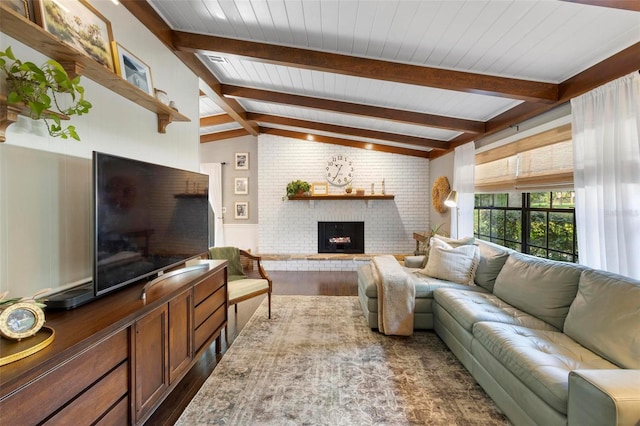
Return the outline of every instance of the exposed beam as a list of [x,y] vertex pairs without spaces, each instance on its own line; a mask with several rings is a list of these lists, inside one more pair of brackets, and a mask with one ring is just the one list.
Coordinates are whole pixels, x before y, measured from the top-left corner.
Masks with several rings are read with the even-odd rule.
[[559,103],[563,103],[573,98],[583,94],[595,88],[636,71],[640,70],[640,43],[637,43],[619,52],[605,60],[562,82],[559,87]]
[[620,9],[634,11],[640,11],[640,1],[636,0],[561,0],[563,1],[582,4],[589,5]]
[[215,52],[242,57],[261,62],[353,76],[472,93],[536,102],[554,102],[557,98],[557,85],[552,83],[539,82],[427,67],[345,55],[220,37],[215,36],[176,31],[173,34],[173,44],[177,49],[197,53]]
[[200,143],[204,143],[217,141],[232,138],[245,136],[250,134],[244,129],[235,129],[221,132],[206,134],[200,136]]
[[244,118],[245,110],[235,101],[224,98],[220,92],[220,83],[200,61],[194,55],[177,50],[174,46],[172,41],[173,37],[173,31],[150,5],[147,1],[129,0],[120,0],[120,3],[132,14],[187,66],[197,76],[203,80],[212,90],[207,95],[211,97],[214,102],[251,134],[258,135],[258,127],[250,123]]
[[[430,158],[430,152],[399,147],[371,143],[339,138],[320,135],[312,135],[314,142],[326,143],[338,145],[391,153],[426,158]],[[297,139],[307,140],[308,133],[298,132],[287,130],[263,127],[260,127],[260,133],[270,134]]]
[[448,149],[449,145],[447,141],[436,140],[432,139],[365,129],[342,126],[283,117],[249,112],[246,118],[262,123],[269,123],[302,128],[366,138],[378,139],[384,141],[389,141],[420,146],[435,149]]
[[244,98],[276,103],[326,110],[355,115],[380,118],[403,123],[473,133],[484,133],[484,123],[479,121],[467,120],[421,113],[345,102],[304,96],[238,86],[222,85],[222,92],[225,96],[235,98]]
[[[640,43],[637,43],[565,81],[560,84],[560,99],[554,104],[528,103],[522,103],[486,122],[486,132],[482,137],[493,134],[515,124],[522,122],[559,106],[573,98],[579,96],[618,78],[640,70]],[[449,152],[458,146],[473,140],[479,139],[480,136],[463,134],[450,141],[450,151],[433,151],[432,158],[436,158]]]
[[[212,126],[234,122],[233,118],[227,114],[216,114],[218,115],[206,116],[200,118],[200,127]],[[252,119],[247,117],[248,121]]]

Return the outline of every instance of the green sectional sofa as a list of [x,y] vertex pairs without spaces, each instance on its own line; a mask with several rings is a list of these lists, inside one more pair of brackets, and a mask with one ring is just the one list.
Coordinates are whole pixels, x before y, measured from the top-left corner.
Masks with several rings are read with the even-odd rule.
[[[420,259],[408,259],[404,268],[416,286],[415,329],[433,329],[515,425],[640,425],[640,281],[574,264],[542,259],[516,252],[494,244],[478,241],[480,260],[475,277],[475,287],[434,279],[415,272]],[[370,327],[377,328],[377,291],[369,264],[358,269],[358,290],[361,306]]]

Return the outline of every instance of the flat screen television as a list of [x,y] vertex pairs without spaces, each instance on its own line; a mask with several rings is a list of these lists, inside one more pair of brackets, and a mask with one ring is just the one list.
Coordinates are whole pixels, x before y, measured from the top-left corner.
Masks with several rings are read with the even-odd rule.
[[94,245],[93,272],[94,293],[96,297],[157,274],[161,271],[177,266],[208,251],[209,228],[208,175],[149,163],[97,152],[93,152]]

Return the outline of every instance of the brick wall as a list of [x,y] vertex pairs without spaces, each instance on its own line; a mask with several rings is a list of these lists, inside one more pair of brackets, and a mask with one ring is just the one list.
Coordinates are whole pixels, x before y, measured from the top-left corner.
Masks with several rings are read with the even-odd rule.
[[[308,254],[317,253],[317,221],[365,221],[365,254],[387,253],[412,253],[416,246],[411,233],[428,229],[430,204],[429,163],[427,159],[287,138],[271,135],[260,135],[258,139],[259,175],[259,252],[271,254]],[[282,201],[288,181],[299,179],[314,182],[325,182],[324,176],[326,161],[333,154],[342,154],[351,157],[355,163],[354,190],[359,187],[365,189],[368,195],[374,182],[376,194],[381,194],[381,181],[385,179],[386,193],[395,195],[395,200],[373,201],[369,206],[362,200],[315,201],[313,207],[306,201]],[[329,185],[329,194],[339,194],[344,192],[344,188]],[[324,270],[321,266],[312,270]],[[331,262],[325,261],[328,268]]]

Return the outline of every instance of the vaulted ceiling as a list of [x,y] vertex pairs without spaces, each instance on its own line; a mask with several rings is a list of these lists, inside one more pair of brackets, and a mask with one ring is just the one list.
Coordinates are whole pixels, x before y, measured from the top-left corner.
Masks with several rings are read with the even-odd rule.
[[640,69],[640,0],[606,0],[546,1],[514,0],[424,1],[408,0],[120,0],[123,4],[201,78],[201,143],[205,143],[248,134],[267,133],[330,143],[433,158],[457,146],[511,126],[555,107],[606,82]]

